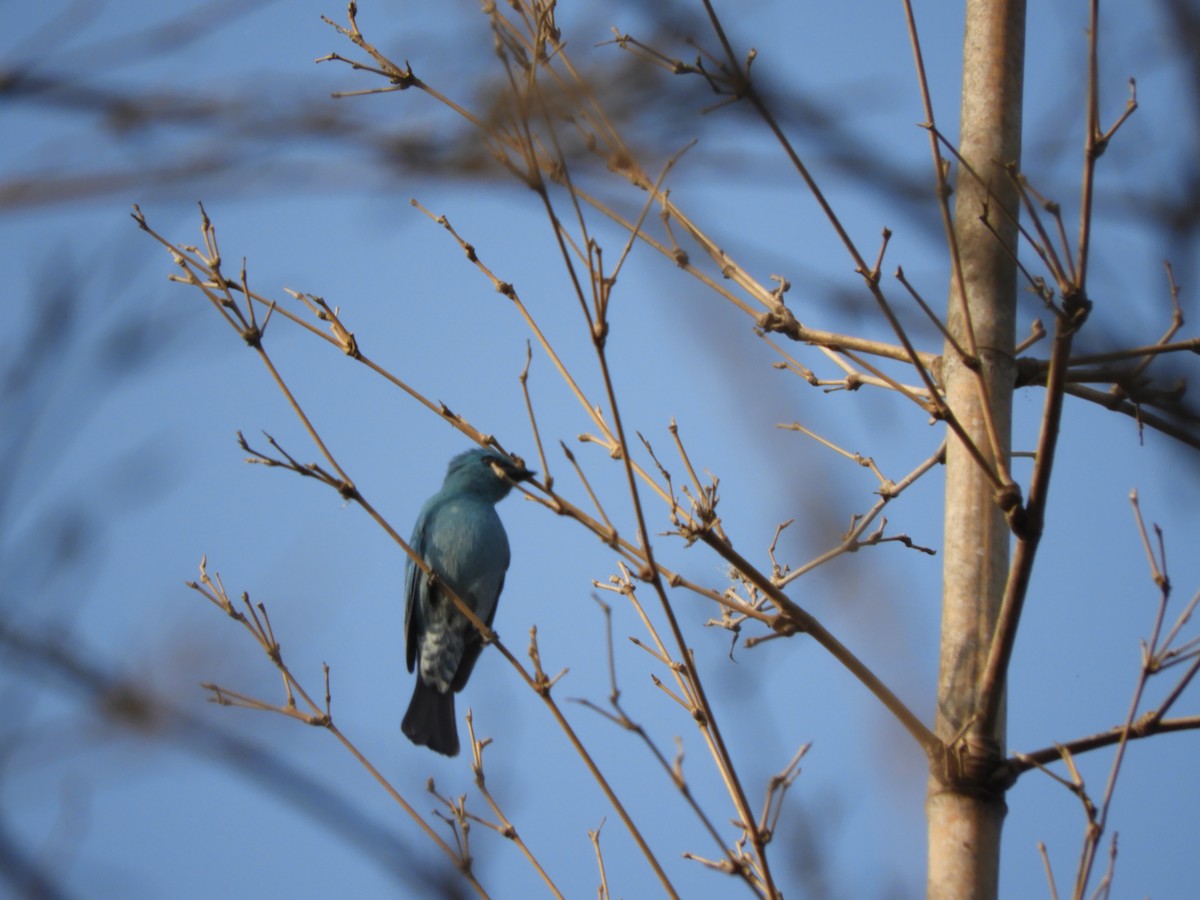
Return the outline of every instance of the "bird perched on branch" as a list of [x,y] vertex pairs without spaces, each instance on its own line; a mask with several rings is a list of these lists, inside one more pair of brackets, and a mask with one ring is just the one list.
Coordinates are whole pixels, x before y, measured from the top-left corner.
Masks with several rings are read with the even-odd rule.
[[422,506],[409,544],[436,575],[432,579],[409,559],[405,579],[405,622],[407,670],[418,670],[414,692],[400,728],[414,743],[451,757],[459,752],[454,696],[466,683],[483,646],[481,633],[457,608],[443,590],[444,584],[490,628],[511,556],[506,533],[494,506],[509,493],[514,483],[530,479],[534,474],[496,449],[478,448],[459,454],[450,461],[442,488]]

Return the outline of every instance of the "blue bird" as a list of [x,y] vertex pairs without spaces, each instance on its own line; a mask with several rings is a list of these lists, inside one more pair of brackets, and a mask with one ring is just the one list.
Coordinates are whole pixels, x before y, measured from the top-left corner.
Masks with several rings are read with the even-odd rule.
[[[409,543],[444,583],[490,628],[511,557],[507,536],[494,505],[508,495],[514,483],[527,480],[535,474],[494,449],[473,449],[460,454],[450,460],[442,488],[423,505]],[[406,661],[409,673],[417,669],[415,689],[400,729],[412,741],[450,757],[459,753],[454,694],[464,688],[483,646],[480,633],[410,558],[406,567],[405,590]]]

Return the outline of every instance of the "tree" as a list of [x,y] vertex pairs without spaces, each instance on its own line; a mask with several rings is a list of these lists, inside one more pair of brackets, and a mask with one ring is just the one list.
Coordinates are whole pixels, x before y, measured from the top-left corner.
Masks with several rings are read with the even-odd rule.
[[[1042,533],[1064,402],[1069,394],[1136,416],[1137,426],[1197,446],[1196,419],[1166,375],[1168,358],[1197,345],[1175,337],[1184,322],[1173,282],[1174,321],[1162,340],[1125,342],[1099,353],[1074,353],[1075,340],[1094,312],[1088,288],[1097,162],[1136,102],[1106,125],[1101,119],[1097,8],[1090,26],[1086,132],[1078,238],[1068,239],[1063,214],[1020,163],[1024,12],[1017,3],[969,3],[961,139],[951,143],[937,119],[911,9],[908,19],[934,172],[928,177],[944,229],[950,300],[946,315],[936,315],[920,279],[885,272],[892,236],[885,228],[879,249],[864,250],[788,131],[783,101],[710,5],[704,4],[708,32],[688,54],[631,33],[618,33],[609,52],[625,51],[627,78],[646,83],[648,65],[686,79],[717,96],[715,115],[742,115],[771,132],[858,274],[859,287],[839,289],[875,308],[860,310],[856,330],[807,327],[816,292],[806,284],[798,311],[790,278],[760,279],[736,247],[693,213],[675,176],[687,163],[684,141],[669,152],[651,138],[637,145],[637,109],[607,112],[616,90],[580,68],[557,23],[554,3],[487,9],[505,84],[471,108],[423,80],[420,66],[399,65],[358,29],[354,5],[340,31],[358,50],[325,57],[385,79],[375,93],[423,92],[466,120],[467,130],[440,144],[461,172],[489,156],[541,205],[585,330],[585,339],[550,333],[523,290],[458,222],[414,204],[445,230],[485,281],[512,304],[540,352],[527,351],[521,379],[542,478],[531,499],[597,536],[618,558],[610,581],[591,573],[600,594],[630,605],[646,629],[639,642],[658,685],[693,719],[713,773],[701,774],[627,706],[640,684],[612,661],[609,702],[583,701],[601,721],[632,731],[690,811],[689,827],[721,848],[715,859],[689,846],[694,859],[768,897],[783,891],[777,824],[807,745],[783,762],[758,806],[744,757],[723,725],[732,714],[709,687],[732,662],[699,654],[693,624],[706,619],[732,633],[726,649],[745,664],[762,643],[817,643],[862,683],[901,725],[929,763],[930,896],[996,896],[1004,796],[1026,773],[1060,759],[1089,819],[1073,892],[1082,897],[1096,881],[1094,861],[1106,832],[1112,786],[1093,803],[1072,755],[1115,744],[1114,777],[1130,740],[1197,726],[1193,717],[1168,717],[1198,667],[1196,649],[1181,632],[1191,606],[1162,634],[1170,592],[1163,549],[1145,540],[1162,605],[1137,684],[1137,700],[1152,677],[1180,663],[1183,672],[1148,713],[1136,701],[1124,721],[1107,731],[1074,741],[1050,734],[1034,752],[1006,754],[1004,687]],[[713,449],[671,422],[669,454],[629,422],[630,382],[638,368],[618,319],[646,246],[749,318],[762,345],[781,367],[817,387],[888,392],[944,430],[906,477],[892,481],[870,459],[842,450],[878,475],[878,497],[827,550],[801,565],[776,552],[788,522],[772,524],[769,550],[727,525],[730,476],[708,474]],[[909,704],[796,594],[821,566],[888,544],[925,552],[922,540],[887,530],[884,508],[943,469],[946,473],[941,658],[936,724],[927,720],[928,698]],[[486,425],[415,387],[409,368],[394,376],[364,346],[381,342],[355,325],[351,309],[303,292],[275,298],[224,268],[213,225],[204,215],[200,250],[159,234],[138,210],[137,222],[170,249],[183,274],[266,365],[320,455],[313,463],[285,440],[240,438],[251,460],[321,482],[358,506],[405,550],[404,532],[364,490],[273,348],[284,319],[350,357],[480,444],[495,440]],[[233,598],[205,566],[195,589],[244,626],[285,676],[283,702],[210,684],[216,702],[272,710],[333,731],[480,892],[488,888],[472,867],[471,825],[486,821],[529,853],[482,763],[492,733],[472,735],[478,797],[437,796],[454,842],[335,726],[327,667],[324,699],[282,654],[267,608]],[[527,654],[492,634],[493,644],[560,726],[665,893],[676,895],[678,874],[630,804],[612,767],[628,750],[604,760],[578,717],[566,712],[554,663],[535,629]],[[590,422],[583,441],[613,459],[613,473],[601,472],[598,453],[550,452],[563,417],[538,394],[536,365],[547,359]],[[1045,399],[1031,472],[1017,478],[1011,456],[1012,390],[1044,387]],[[1048,356],[1036,357],[1041,326],[1017,346],[1017,281],[1032,287],[1051,326]],[[671,562],[671,537],[653,536],[665,520],[678,547],[698,545],[729,568],[727,585]],[[609,624],[607,641],[592,641],[593,658],[623,660]],[[771,684],[787,677],[763,663],[755,677]],[[598,828],[594,840],[603,885],[607,855]],[[815,515],[805,526],[828,537],[837,532]],[[510,451],[521,446],[510,425],[499,437]],[[818,441],[839,451],[842,440],[822,433]],[[636,189],[633,202],[616,188],[622,180]],[[581,349],[590,349],[595,368],[583,370]],[[911,310],[924,310],[936,331],[924,326]],[[807,419],[790,429],[816,435]],[[1107,395],[1082,384],[1112,383]]]

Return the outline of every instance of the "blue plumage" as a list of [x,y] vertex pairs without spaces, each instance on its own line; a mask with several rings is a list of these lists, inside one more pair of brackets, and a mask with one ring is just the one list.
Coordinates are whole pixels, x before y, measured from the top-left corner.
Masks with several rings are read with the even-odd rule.
[[[534,474],[494,449],[474,449],[458,454],[450,462],[442,488],[424,504],[409,543],[447,585],[490,627],[511,557],[507,536],[494,506],[510,492],[513,483],[528,479]],[[409,671],[417,670],[416,687],[400,728],[411,741],[451,757],[459,752],[454,696],[465,685],[483,646],[479,632],[410,559],[406,568],[405,587],[406,662]]]

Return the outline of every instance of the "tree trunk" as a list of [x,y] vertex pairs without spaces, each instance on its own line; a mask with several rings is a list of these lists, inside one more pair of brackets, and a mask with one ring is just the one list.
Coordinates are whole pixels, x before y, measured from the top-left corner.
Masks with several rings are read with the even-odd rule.
[[[973,338],[982,377],[973,372],[946,343],[943,378],[948,405],[976,447],[991,460],[994,447],[985,425],[985,403],[990,412],[1005,470],[1009,457],[1014,366],[1017,195],[1001,166],[1020,160],[1025,11],[1024,0],[966,0],[960,153],[986,186],[959,164],[956,189],[955,229],[962,265],[962,286],[952,277],[948,322],[956,344],[970,352]],[[1001,827],[1006,807],[1001,792],[988,790],[984,782],[1005,746],[1004,710],[990,733],[982,733],[974,721],[979,688],[1007,577],[1010,533],[992,482],[960,440],[951,435],[947,451],[941,647],[936,732],[951,748],[946,768],[932,772],[927,803],[929,838],[928,897],[940,900],[986,900],[997,897]],[[986,203],[990,228],[981,221]]]

